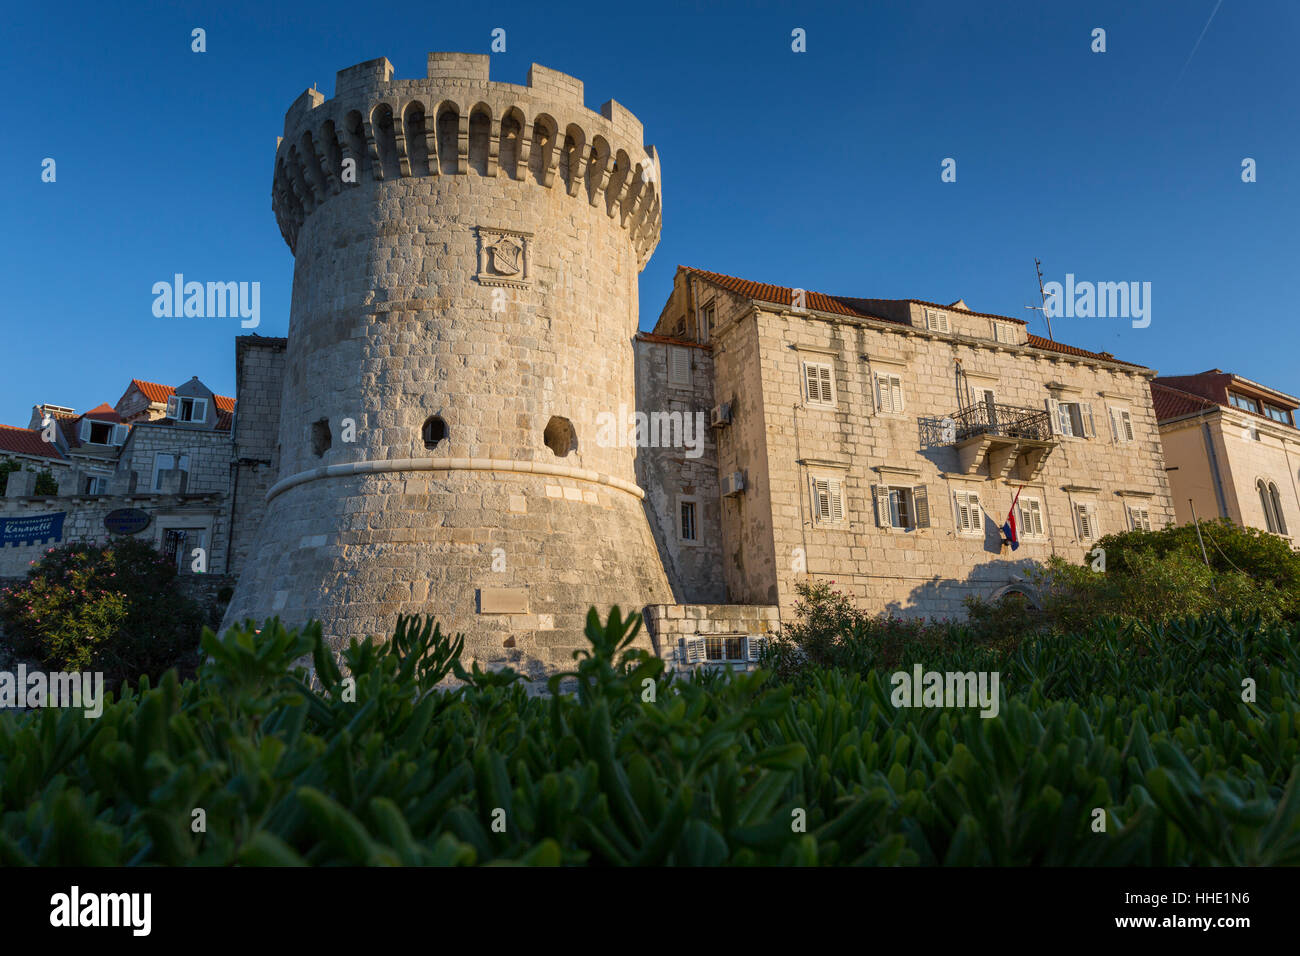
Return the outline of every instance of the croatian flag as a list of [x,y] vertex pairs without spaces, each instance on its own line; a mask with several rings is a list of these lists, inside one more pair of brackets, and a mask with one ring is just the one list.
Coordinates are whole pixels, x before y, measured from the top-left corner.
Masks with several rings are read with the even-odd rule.
[[1009,542],[1013,551],[1019,548],[1019,544],[1015,511],[1015,507],[1023,485],[1017,491],[1008,514],[1008,518],[1002,527],[1003,534],[1006,541]]

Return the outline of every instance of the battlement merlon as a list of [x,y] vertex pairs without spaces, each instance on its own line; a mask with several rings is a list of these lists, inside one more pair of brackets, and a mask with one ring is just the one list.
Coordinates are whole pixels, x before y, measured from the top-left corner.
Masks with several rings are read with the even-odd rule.
[[[585,107],[581,80],[533,63],[526,86],[490,81],[488,54],[429,53],[426,78],[394,81],[392,63],[382,56],[338,71],[334,98],[327,99],[315,88],[304,91],[286,112],[284,134],[277,142],[271,204],[287,244],[294,250],[300,227],[313,210],[350,185],[410,177],[465,175],[476,165],[481,175],[533,180],[544,188],[558,188],[602,207],[628,231],[643,268],[658,241],[662,217],[660,161],[654,147],[645,145],[643,124],[619,102],[609,99],[598,113]],[[350,160],[355,178],[344,181],[339,171]],[[508,136],[511,147],[508,169],[505,151]]]
[[430,52],[427,58],[426,78],[419,80],[394,80],[394,67],[386,57],[380,57],[337,71],[334,95],[329,101],[316,88],[305,90],[286,111],[283,140],[293,141],[309,121],[308,117],[315,109],[331,101],[363,99],[373,101],[370,106],[397,97],[428,99],[440,89],[464,87],[466,96],[451,98],[468,100],[462,106],[469,109],[473,102],[469,89],[478,88],[485,92],[513,91],[555,105],[577,106],[585,112],[607,120],[624,149],[629,143],[644,147],[644,126],[634,114],[615,100],[605,102],[598,112],[585,107],[583,82],[572,76],[535,63],[529,67],[526,86],[491,81],[489,75],[490,55],[444,52]]

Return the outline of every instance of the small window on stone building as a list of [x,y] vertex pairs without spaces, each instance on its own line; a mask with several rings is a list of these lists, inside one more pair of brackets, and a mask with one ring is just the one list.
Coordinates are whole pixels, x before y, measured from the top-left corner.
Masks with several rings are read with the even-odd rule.
[[544,441],[547,447],[558,457],[564,457],[577,448],[577,437],[572,423],[566,418],[554,416],[549,421],[544,431]]
[[315,455],[320,458],[331,447],[332,439],[328,419],[322,419],[312,424],[311,429],[312,448]]
[[681,501],[680,506],[680,538],[684,541],[694,541],[698,540],[697,519],[697,507],[695,501]]
[[444,420],[439,416],[435,415],[427,419],[422,427],[422,436],[424,444],[427,449],[435,448],[448,438],[448,428]]
[[669,385],[689,387],[691,383],[691,360],[690,349],[683,347],[671,346],[667,348],[668,372]]
[[699,330],[699,335],[698,340],[703,343],[711,341],[713,331],[715,324],[715,305],[712,301],[702,307],[700,315]]

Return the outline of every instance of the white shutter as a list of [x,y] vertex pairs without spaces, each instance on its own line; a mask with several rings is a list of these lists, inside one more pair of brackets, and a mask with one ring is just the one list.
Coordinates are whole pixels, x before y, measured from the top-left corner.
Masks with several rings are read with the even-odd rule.
[[173,395],[168,397],[165,412],[166,417],[176,419],[179,407],[179,400],[177,396]]
[[704,661],[706,652],[705,642],[702,637],[680,638],[681,662],[689,664],[698,663]]
[[127,437],[128,429],[126,425],[122,424],[117,424],[113,426],[112,443],[115,445],[120,445],[124,443]]
[[78,433],[79,441],[86,442],[90,439],[91,424],[90,419],[82,418],[79,424]]
[[1079,503],[1075,506],[1078,522],[1078,529],[1079,535],[1082,540],[1092,540],[1095,535],[1095,523],[1090,505]]
[[903,395],[900,376],[890,376],[891,400],[891,408],[893,412],[900,413],[904,412]]
[[1048,397],[1045,402],[1049,420],[1049,425],[1050,433],[1056,435],[1063,434],[1060,423],[1059,404],[1056,400]]
[[819,366],[818,372],[821,384],[821,401],[827,404],[833,404],[834,398],[831,366],[827,365]]
[[1084,437],[1089,438],[1095,437],[1095,431],[1094,422],[1091,404],[1086,402],[1079,403],[1080,415],[1083,427]]
[[1126,409],[1120,412],[1121,425],[1122,425],[1121,433],[1124,437],[1124,441],[1131,442],[1134,440],[1134,433],[1132,423],[1131,413]]
[[832,509],[831,504],[831,492],[829,480],[825,479],[813,478],[813,497],[816,520],[822,522],[831,520]]
[[690,385],[691,381],[690,356],[689,351],[683,347],[669,346],[669,378],[670,384],[685,385]]
[[843,486],[842,482],[837,480],[829,480],[827,484],[830,516],[829,520],[836,522],[842,521],[844,517]]
[[876,502],[876,514],[878,527],[891,527],[889,495],[889,487],[882,485],[875,485],[872,492]]
[[1110,407],[1109,412],[1109,417],[1112,439],[1112,441],[1117,442],[1120,440],[1120,429],[1118,423],[1119,410]]
[[880,412],[888,412],[893,410],[890,406],[891,397],[888,386],[887,376],[877,372],[875,377],[876,385],[876,390],[877,410]]
[[750,636],[745,639],[745,656],[750,661],[757,661],[767,644],[767,638],[760,636]]
[[197,422],[206,422],[207,418],[206,407],[207,403],[207,399],[194,399],[192,405],[191,420]]
[[818,402],[820,392],[818,378],[815,366],[810,363],[805,362],[803,366],[805,376],[806,396],[806,400],[810,402]]
[[921,485],[913,487],[913,494],[915,517],[915,527],[920,528],[928,528],[930,524],[928,505],[928,491],[926,485]]

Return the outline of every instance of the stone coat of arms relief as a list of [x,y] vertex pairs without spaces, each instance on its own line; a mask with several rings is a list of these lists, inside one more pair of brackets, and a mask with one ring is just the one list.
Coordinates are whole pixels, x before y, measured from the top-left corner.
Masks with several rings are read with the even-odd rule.
[[481,285],[526,288],[531,285],[531,255],[532,234],[499,228],[481,226],[477,228],[479,243],[478,270],[477,280]]

